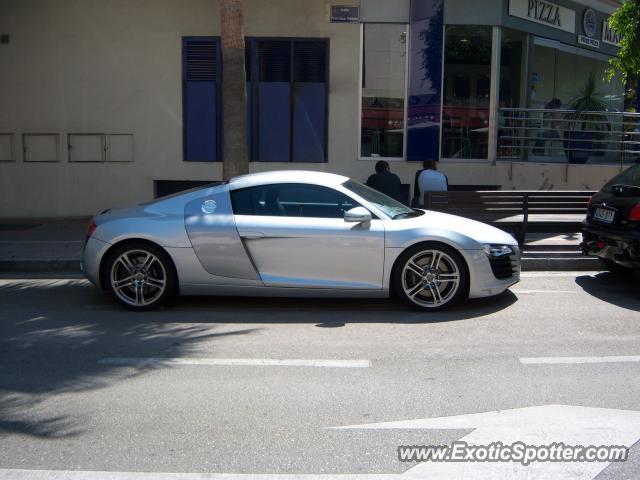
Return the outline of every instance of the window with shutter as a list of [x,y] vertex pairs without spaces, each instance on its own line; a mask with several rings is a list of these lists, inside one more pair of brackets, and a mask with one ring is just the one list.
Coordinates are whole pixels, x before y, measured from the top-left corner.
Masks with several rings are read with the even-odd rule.
[[248,97],[251,101],[248,113],[249,137],[251,141],[249,148],[252,161],[299,162],[326,162],[326,134],[327,112],[328,42],[323,39],[266,39],[252,38],[247,41],[251,61],[248,70],[259,79],[255,82],[249,81]]
[[324,83],[326,74],[327,62],[326,53],[326,42],[310,41],[299,41],[294,43],[294,82]]
[[292,151],[292,158],[294,162],[326,162],[327,87],[326,82],[327,58],[327,41],[293,41],[294,71],[293,138]]
[[260,82],[284,82],[289,83],[291,80],[291,42],[278,40],[262,40],[258,42],[258,51],[260,74]]
[[220,54],[219,39],[215,37],[184,37],[182,42],[183,56],[183,146],[185,161],[218,161],[220,157],[220,105],[221,83],[219,78],[220,66]]
[[[328,41],[324,39],[301,39],[281,38],[273,39],[247,38],[245,50],[245,62],[247,86],[247,134],[249,155],[252,161],[294,162],[326,162],[327,122]],[[183,103],[184,159],[188,161],[217,161],[221,159],[222,144],[221,91],[221,54],[219,37],[183,37]]]

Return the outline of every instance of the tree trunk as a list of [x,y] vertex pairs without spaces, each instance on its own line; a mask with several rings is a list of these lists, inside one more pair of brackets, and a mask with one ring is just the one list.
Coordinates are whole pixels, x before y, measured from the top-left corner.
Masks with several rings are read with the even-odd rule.
[[246,136],[246,89],[245,50],[242,0],[220,0],[221,43],[222,51],[222,74],[223,132],[223,179],[227,180],[234,176],[244,174],[249,172]]

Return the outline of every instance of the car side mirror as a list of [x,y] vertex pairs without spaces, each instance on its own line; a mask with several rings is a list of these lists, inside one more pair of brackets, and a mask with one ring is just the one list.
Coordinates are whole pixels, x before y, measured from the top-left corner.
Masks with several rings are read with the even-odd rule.
[[367,209],[363,207],[355,207],[345,212],[344,217],[344,221],[350,223],[365,223],[371,221],[372,217],[371,213]]

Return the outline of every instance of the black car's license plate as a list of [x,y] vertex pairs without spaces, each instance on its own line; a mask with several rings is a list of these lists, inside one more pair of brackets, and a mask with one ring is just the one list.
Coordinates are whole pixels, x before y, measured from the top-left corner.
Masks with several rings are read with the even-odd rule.
[[606,209],[602,208],[597,208],[594,213],[594,219],[606,223],[612,223],[614,219],[615,215],[615,211],[613,210]]

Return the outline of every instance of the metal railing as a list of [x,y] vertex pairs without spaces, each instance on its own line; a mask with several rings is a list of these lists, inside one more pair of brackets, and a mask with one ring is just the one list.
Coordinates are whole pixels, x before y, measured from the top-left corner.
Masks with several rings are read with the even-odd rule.
[[577,113],[573,110],[543,109],[502,108],[499,113],[498,126],[497,160],[504,160],[552,163],[591,164],[624,164],[640,163],[640,113],[594,111]]

